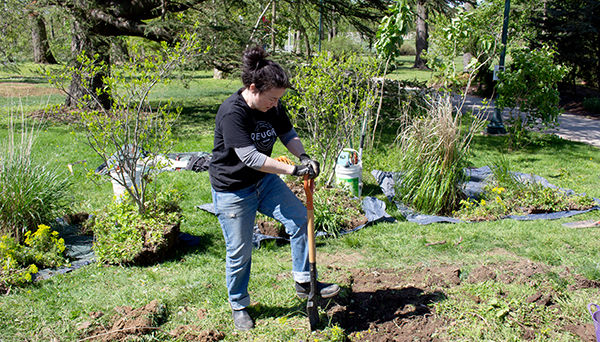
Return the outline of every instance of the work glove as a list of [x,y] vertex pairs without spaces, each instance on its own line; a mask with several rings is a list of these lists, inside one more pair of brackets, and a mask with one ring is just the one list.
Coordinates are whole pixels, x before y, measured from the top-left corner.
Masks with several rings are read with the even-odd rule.
[[314,171],[311,165],[307,165],[301,164],[299,165],[295,165],[293,170],[292,175],[297,176],[303,176],[308,175],[309,179],[314,179],[317,175]]
[[300,161],[302,165],[310,165],[312,169],[314,172],[314,177],[310,178],[313,179],[317,177],[320,173],[320,164],[316,161],[311,159],[311,158],[308,154],[304,153],[299,156]]

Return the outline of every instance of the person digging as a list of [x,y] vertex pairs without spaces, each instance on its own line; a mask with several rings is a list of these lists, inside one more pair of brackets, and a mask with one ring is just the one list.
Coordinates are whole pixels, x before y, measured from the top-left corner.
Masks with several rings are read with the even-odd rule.
[[[219,108],[215,119],[214,144],[209,172],[214,209],[220,223],[225,241],[226,255],[226,284],[235,328],[244,331],[254,328],[254,322],[247,309],[250,304],[248,289],[251,268],[252,238],[256,213],[260,212],[281,222],[290,238],[292,261],[292,271],[297,297],[308,298],[311,293],[311,269],[309,259],[309,246],[307,234],[307,209],[280,178],[279,173],[312,179],[319,175],[320,169],[319,163],[306,154],[302,143],[292,125],[280,99],[291,85],[287,74],[280,65],[266,58],[268,54],[260,47],[253,47],[244,51],[242,77],[243,87],[223,102]],[[278,137],[288,150],[301,161],[299,165],[293,165],[271,158],[272,150]],[[313,273],[313,291],[323,298],[331,298],[339,293],[340,287],[336,284],[317,282]]]

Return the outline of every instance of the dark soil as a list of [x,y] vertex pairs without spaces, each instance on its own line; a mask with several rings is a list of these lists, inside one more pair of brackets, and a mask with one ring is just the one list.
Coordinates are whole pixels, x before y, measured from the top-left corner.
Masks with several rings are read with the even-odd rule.
[[[517,283],[531,285],[541,290],[527,298],[526,302],[533,303],[552,312],[558,308],[557,302],[558,294],[545,284],[542,275],[551,272],[548,266],[525,259],[481,265],[469,271],[469,275],[461,277],[463,272],[460,268],[450,265],[431,267],[418,266],[405,270],[379,269],[360,270],[351,269],[347,278],[340,284],[349,290],[343,294],[326,310],[332,321],[344,329],[352,341],[451,341],[441,337],[446,328],[454,324],[451,317],[443,317],[436,313],[433,304],[446,298],[449,289],[466,284],[496,281],[507,284]],[[580,337],[582,341],[596,341],[592,322],[581,322],[556,315],[554,325],[565,331]],[[600,288],[600,282],[590,281],[566,270],[560,276],[564,281],[572,284],[568,290],[586,288]],[[537,327],[521,325],[521,337],[523,341],[536,339]],[[528,322],[543,322],[542,317],[528,317]],[[482,301],[474,295],[472,299],[476,306]]]
[[165,319],[166,313],[166,307],[156,300],[154,300],[142,307],[134,309],[126,306],[115,308],[116,315],[114,316],[108,327],[96,322],[104,314],[96,312],[91,312],[89,316],[93,320],[84,322],[78,325],[77,329],[88,336],[81,340],[92,341],[124,341],[139,340],[139,337],[155,332],[169,335],[170,337],[179,341],[188,341],[211,342],[222,340],[225,336],[223,333],[215,330],[202,330],[201,326],[189,325],[180,326],[167,333],[163,331],[159,328]]

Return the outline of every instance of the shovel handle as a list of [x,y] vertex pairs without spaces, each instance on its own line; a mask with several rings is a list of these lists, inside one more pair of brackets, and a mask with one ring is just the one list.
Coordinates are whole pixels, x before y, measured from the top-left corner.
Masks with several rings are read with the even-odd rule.
[[[600,306],[594,303],[589,303],[587,307],[588,307],[589,314],[593,316],[595,313],[599,311],[600,307]],[[592,307],[594,307],[597,309],[594,311],[592,311]]]
[[309,179],[308,175],[304,175],[304,188],[306,196],[307,217],[308,221],[307,226],[307,233],[309,249],[309,262],[313,265],[316,261],[316,249],[314,229],[314,217],[313,194],[312,189],[314,185],[314,179]]

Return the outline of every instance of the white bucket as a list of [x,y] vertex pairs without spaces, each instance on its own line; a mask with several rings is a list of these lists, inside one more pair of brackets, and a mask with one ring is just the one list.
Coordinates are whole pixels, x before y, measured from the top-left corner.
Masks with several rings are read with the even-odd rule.
[[362,163],[358,158],[358,152],[352,149],[347,148],[342,151],[338,157],[335,169],[336,177],[336,184],[347,189],[355,196],[360,197],[362,190]]
[[[116,201],[119,203],[127,191],[125,187],[115,180],[115,178],[120,180],[121,175],[118,174],[118,172],[113,170],[110,173],[113,178],[111,178],[111,182],[113,187],[113,191]],[[143,166],[136,166],[136,186],[140,186],[141,182],[141,178]],[[124,179],[127,187],[131,188],[133,185],[129,176],[127,173],[123,173]]]

